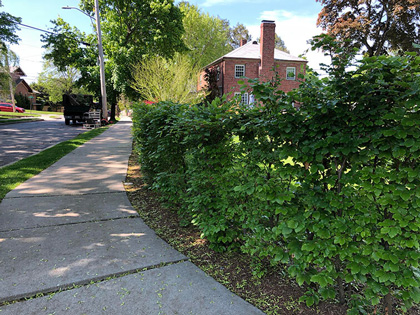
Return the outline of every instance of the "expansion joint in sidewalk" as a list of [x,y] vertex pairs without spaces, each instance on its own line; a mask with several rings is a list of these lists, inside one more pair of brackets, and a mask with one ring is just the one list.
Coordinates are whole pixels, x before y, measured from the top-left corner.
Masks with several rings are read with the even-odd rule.
[[18,231],[30,230],[48,227],[52,227],[67,226],[82,224],[89,223],[97,223],[104,222],[115,221],[123,219],[128,219],[141,218],[137,215],[129,215],[127,216],[121,217],[111,218],[96,220],[89,220],[77,222],[72,222],[56,224],[37,226],[25,228],[20,228],[5,230],[0,230],[0,233],[4,233]]
[[70,284],[61,286],[55,290],[49,290],[34,292],[31,293],[26,296],[6,301],[0,301],[0,307],[7,305],[13,304],[30,300],[56,294],[58,293],[67,291],[90,285],[96,285],[108,281],[124,277],[129,275],[136,274],[140,274],[147,271],[181,263],[190,261],[189,257],[188,258],[181,259],[169,262],[163,262],[158,264],[145,267],[117,273],[112,274],[105,276],[94,278],[88,280],[84,280]]
[[14,199],[33,198],[39,198],[58,197],[66,196],[75,197],[81,196],[100,195],[117,194],[126,193],[125,189],[124,191],[115,191],[109,192],[111,191],[105,192],[95,192],[89,193],[69,194],[49,194],[31,195],[17,196],[11,197],[7,197],[3,198],[3,200],[8,199]]

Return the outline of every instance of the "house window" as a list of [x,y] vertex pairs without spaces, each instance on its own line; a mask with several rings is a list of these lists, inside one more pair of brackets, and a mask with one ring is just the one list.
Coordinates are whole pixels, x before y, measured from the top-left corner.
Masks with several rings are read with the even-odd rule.
[[244,93],[236,92],[234,94],[235,97],[240,96],[241,98],[241,103],[245,105],[248,105],[248,93]]
[[216,72],[216,81],[219,81],[220,77],[220,68],[218,65]]
[[249,106],[250,108],[254,107],[255,97],[252,93],[250,96],[249,94]]
[[245,76],[245,65],[235,65],[235,78],[240,78],[244,76]]
[[296,80],[296,68],[294,67],[287,67],[286,70],[286,79],[289,80]]

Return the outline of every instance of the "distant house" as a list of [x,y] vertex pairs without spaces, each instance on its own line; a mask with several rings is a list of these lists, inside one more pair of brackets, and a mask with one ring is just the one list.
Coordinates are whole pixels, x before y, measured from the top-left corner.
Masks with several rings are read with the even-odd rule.
[[200,74],[198,86],[198,90],[203,89],[207,83],[204,78],[206,68],[217,70],[217,84],[220,95],[228,94],[228,99],[240,94],[243,103],[248,104],[252,101],[252,96],[247,93],[241,93],[238,82],[241,78],[246,77],[251,79],[258,78],[264,81],[272,80],[275,74],[273,68],[282,80],[280,89],[287,93],[299,86],[298,76],[299,72],[304,74],[307,61],[301,58],[293,56],[285,52],[275,49],[275,25],[274,21],[262,20],[261,27],[260,43],[255,41],[247,43],[246,40],[242,40],[240,47],[214,61],[205,67]]
[[36,93],[22,77],[25,77],[26,75],[20,67],[11,67],[10,70],[12,79],[14,82],[16,86],[15,90],[15,94],[20,94],[27,97],[30,101],[31,105],[31,108],[36,102]]

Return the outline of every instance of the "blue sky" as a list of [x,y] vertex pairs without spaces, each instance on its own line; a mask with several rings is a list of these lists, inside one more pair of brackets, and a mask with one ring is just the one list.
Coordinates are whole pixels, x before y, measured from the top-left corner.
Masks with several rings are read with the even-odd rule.
[[[321,29],[316,27],[317,16],[321,9],[321,5],[314,0],[195,0],[189,2],[198,6],[202,11],[229,21],[231,25],[244,24],[249,30],[255,40],[259,35],[261,20],[267,19],[276,21],[276,32],[284,41],[292,55],[301,55],[309,46],[305,42],[315,35],[321,33]],[[22,18],[22,23],[44,29],[51,27],[50,20],[55,19],[59,16],[72,25],[86,32],[91,32],[90,20],[83,14],[75,10],[63,10],[62,6],[78,6],[79,0],[2,0],[3,6],[0,10]],[[40,39],[41,32],[22,27],[18,34],[21,39],[20,44],[11,47],[20,57],[20,64],[23,70],[27,74],[26,81],[31,82],[36,81],[38,75],[42,68],[42,56],[44,51]],[[326,61],[320,52],[309,52],[307,57],[312,68],[319,69],[319,63]]]

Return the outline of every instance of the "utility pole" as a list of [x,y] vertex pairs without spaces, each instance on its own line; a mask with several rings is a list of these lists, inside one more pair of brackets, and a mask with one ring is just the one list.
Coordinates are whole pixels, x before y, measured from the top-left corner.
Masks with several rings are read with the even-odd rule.
[[101,94],[102,102],[102,117],[103,119],[107,119],[108,115],[107,108],[107,99],[105,82],[105,78],[104,59],[103,53],[102,38],[101,33],[100,20],[99,7],[98,0],[95,0],[95,9],[96,23],[98,42],[99,57],[100,69]]

